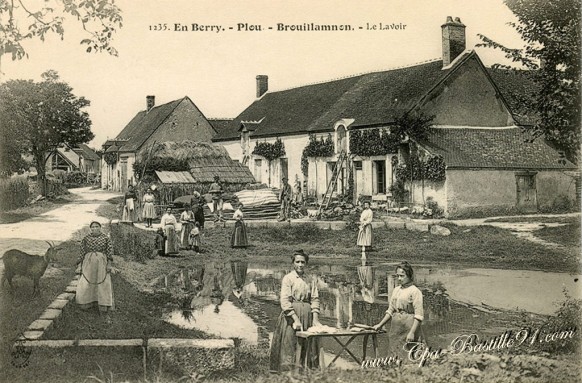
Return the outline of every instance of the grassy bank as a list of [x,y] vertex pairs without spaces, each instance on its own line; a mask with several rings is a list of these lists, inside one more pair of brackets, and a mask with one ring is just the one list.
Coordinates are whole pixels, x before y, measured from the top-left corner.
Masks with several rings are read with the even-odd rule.
[[534,232],[535,236],[550,242],[556,243],[570,248],[574,251],[580,252],[581,241],[580,237],[581,233],[581,224],[579,219],[574,219],[576,220],[565,221],[566,226],[546,227]]

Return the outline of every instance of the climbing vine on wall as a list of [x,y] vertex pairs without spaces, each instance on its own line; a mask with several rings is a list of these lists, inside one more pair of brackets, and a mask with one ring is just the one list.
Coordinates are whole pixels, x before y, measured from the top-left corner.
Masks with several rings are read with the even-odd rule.
[[441,155],[431,156],[422,161],[417,155],[413,155],[405,163],[396,165],[395,175],[396,179],[403,182],[414,180],[414,181],[427,180],[437,182],[445,180],[446,176],[444,159]]
[[275,159],[283,157],[286,155],[285,147],[280,138],[277,138],[274,143],[264,142],[257,142],[252,154],[261,156],[265,158],[266,160],[270,162]]
[[301,161],[301,167],[303,175],[307,177],[308,171],[308,157],[328,157],[334,155],[334,146],[333,139],[330,133],[326,139],[322,137],[318,140],[314,134],[309,134],[309,142],[303,151]]
[[391,154],[397,152],[401,137],[395,134],[391,134],[388,129],[372,128],[374,129],[358,130],[352,130],[350,133],[350,152],[355,155],[362,156],[375,156]]
[[111,165],[117,162],[117,153],[115,152],[107,152],[103,154],[103,158],[105,162],[109,165]]

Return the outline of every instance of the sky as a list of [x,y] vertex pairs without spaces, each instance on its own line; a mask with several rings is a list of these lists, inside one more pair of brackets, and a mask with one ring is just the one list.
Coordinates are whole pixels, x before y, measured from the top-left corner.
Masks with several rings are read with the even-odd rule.
[[[524,46],[519,36],[508,23],[516,19],[501,0],[317,0],[115,0],[116,5],[122,9],[123,27],[114,35],[113,46],[120,52],[117,57],[102,53],[86,53],[80,42],[85,36],[79,26],[71,21],[66,22],[64,39],[54,36],[45,41],[31,40],[24,42],[29,58],[12,62],[9,56],[2,57],[0,64],[0,81],[15,79],[29,79],[40,81],[40,74],[50,69],[57,70],[61,79],[72,86],[74,94],[90,100],[89,112],[95,139],[88,144],[97,149],[109,138],[114,138],[138,112],[146,108],[146,95],[155,95],[157,106],[188,95],[207,118],[234,118],[255,100],[257,75],[268,75],[270,92],[366,73],[391,69],[442,58],[441,27],[447,16],[459,17],[466,26],[466,47],[471,50],[480,42],[477,33],[514,48]],[[354,31],[277,31],[277,24],[350,24]],[[507,62],[501,53],[488,48],[474,48],[486,66]],[[192,24],[221,26],[225,30],[193,31]],[[406,26],[399,29],[370,30],[368,26],[380,24]],[[238,23],[261,26],[261,31],[238,30]],[[155,31],[153,25],[167,24],[167,31]],[[186,27],[187,31],[174,31],[176,23]],[[38,0],[27,0],[30,4],[45,3]]]

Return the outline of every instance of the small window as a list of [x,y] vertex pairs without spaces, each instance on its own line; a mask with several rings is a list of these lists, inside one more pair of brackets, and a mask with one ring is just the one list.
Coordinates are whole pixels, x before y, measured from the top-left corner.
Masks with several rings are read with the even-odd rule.
[[362,170],[362,161],[354,161],[354,166],[355,170]]

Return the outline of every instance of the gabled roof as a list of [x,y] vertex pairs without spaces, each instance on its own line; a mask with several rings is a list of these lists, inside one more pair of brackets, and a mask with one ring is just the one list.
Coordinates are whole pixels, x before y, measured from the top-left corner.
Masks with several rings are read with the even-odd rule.
[[282,136],[290,134],[309,133],[331,131],[335,122],[343,118],[355,119],[353,127],[392,123],[394,118],[412,109],[442,81],[471,58],[477,59],[501,94],[504,101],[512,111],[517,110],[516,117],[520,123],[525,124],[531,120],[529,115],[520,109],[519,96],[531,91],[533,83],[524,77],[506,70],[485,68],[474,51],[465,51],[444,70],[442,60],[436,60],[408,67],[372,73],[280,91],[267,93],[255,101],[237,117],[216,127],[218,133],[212,141],[238,140],[241,123],[245,121],[260,121],[252,135],[253,137]]
[[559,164],[561,159],[559,153],[540,138],[535,139],[531,143],[532,135],[521,127],[495,128],[451,127],[435,127],[430,129],[427,140],[418,143],[432,153],[443,156],[447,168],[469,168],[544,169],[573,169],[577,168],[567,160],[565,165]]
[[209,122],[216,132],[217,132],[221,131],[225,129],[231,124],[232,124],[233,119],[223,119],[211,118],[207,120],[209,121]]
[[442,59],[409,67],[367,74],[275,92],[268,92],[257,100],[232,121],[231,125],[217,129],[218,135],[212,140],[217,141],[235,139],[239,137],[238,130],[242,121],[262,121],[256,127],[253,137],[293,134],[309,132],[319,132],[331,130],[335,122],[342,118],[355,118],[358,124],[371,124],[390,121],[397,115],[412,108],[421,96],[430,90],[436,81],[444,77],[451,70],[442,70]]
[[99,160],[99,157],[96,152],[85,144],[78,144],[78,149],[80,153],[83,157],[84,158],[88,160]]
[[538,113],[534,110],[526,109],[522,99],[534,99],[539,91],[539,86],[534,82],[532,71],[520,70],[512,70],[496,68],[486,68],[487,71],[506,101],[515,119],[522,125],[534,125],[539,119]]
[[[64,148],[58,148],[54,153],[55,155],[60,157],[72,167],[77,170],[79,164],[78,161],[78,155],[72,150],[67,146]],[[51,153],[47,154],[50,155]]]
[[185,100],[192,102],[187,96],[186,97],[161,105],[153,107],[150,111],[139,111],[136,115],[117,136],[116,140],[125,139],[129,140],[119,147],[119,152],[131,152],[139,150],[145,142],[155,131],[171,114],[180,103]]

